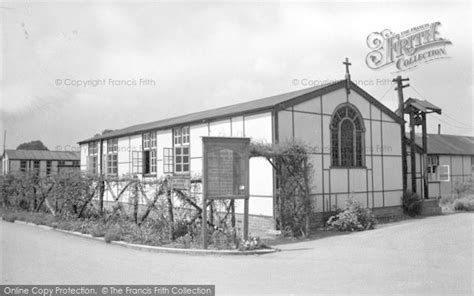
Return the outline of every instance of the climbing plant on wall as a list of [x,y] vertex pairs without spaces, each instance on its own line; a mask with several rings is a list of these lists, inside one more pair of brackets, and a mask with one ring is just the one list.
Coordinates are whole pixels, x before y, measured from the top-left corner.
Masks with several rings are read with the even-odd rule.
[[282,142],[275,144],[270,144],[258,142],[253,142],[251,145],[251,157],[265,157],[275,170],[276,178],[275,215],[278,228],[287,233],[294,236],[307,236],[309,231],[310,218],[311,214],[310,181],[312,173],[312,167],[307,158],[311,147],[299,142]]

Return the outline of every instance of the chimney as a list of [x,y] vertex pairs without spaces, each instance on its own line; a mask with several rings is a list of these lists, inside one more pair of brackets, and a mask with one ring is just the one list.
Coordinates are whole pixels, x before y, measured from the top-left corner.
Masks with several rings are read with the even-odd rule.
[[438,135],[442,134],[441,133],[441,124],[438,124]]

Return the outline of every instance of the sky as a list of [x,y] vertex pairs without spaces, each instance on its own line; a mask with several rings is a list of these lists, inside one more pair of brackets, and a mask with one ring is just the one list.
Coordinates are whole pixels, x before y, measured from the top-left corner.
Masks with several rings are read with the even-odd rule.
[[[41,140],[51,150],[75,149],[78,142],[106,129],[114,129],[256,99],[313,86],[329,81],[343,79],[345,71],[343,61],[347,56],[352,64],[350,68],[352,80],[392,110],[397,108],[397,94],[390,81],[397,75],[409,78],[410,87],[404,89],[405,97],[425,99],[442,108],[443,115],[429,114],[427,131],[435,134],[440,123],[442,133],[474,136],[473,109],[472,19],[473,9],[470,1],[364,2],[216,2],[80,1],[68,2],[46,1],[2,1],[0,5],[1,20],[0,129],[6,132],[6,149],[13,149],[23,142]],[[425,24],[440,22],[439,35],[453,44],[445,46],[447,58],[421,64],[415,68],[397,73],[392,65],[375,71],[367,66],[366,57],[371,50],[366,43],[369,34],[387,29],[397,33]],[[4,141],[1,136],[0,147],[3,152]]]

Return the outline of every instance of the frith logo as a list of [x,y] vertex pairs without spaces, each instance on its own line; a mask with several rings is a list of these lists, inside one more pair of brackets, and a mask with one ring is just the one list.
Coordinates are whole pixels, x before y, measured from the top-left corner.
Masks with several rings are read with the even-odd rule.
[[435,23],[421,25],[402,32],[398,34],[396,34],[387,29],[380,32],[373,32],[367,38],[367,44],[369,48],[373,50],[366,56],[366,63],[369,68],[376,70],[394,64],[396,71],[393,72],[398,72],[414,68],[423,63],[429,62],[438,59],[448,58],[446,49],[446,45],[452,45],[451,41],[440,37],[439,29],[441,22],[433,22]]

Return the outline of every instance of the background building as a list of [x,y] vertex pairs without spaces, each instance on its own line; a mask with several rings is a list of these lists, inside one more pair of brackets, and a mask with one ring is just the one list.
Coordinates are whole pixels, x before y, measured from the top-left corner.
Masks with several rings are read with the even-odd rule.
[[[416,136],[417,150],[416,166],[417,170],[417,187],[420,194],[424,196],[423,176],[421,172],[425,171],[428,182],[428,194],[429,198],[433,198],[448,197],[455,193],[457,188],[461,186],[473,186],[474,174],[474,137],[452,135],[434,134],[427,134],[427,147],[428,149],[426,157],[419,153],[421,149],[421,136]],[[424,170],[420,169],[423,167],[427,168]]]
[[80,152],[62,151],[34,150],[16,150],[6,149],[1,158],[1,162],[2,166],[1,171],[2,174],[22,172],[38,172],[40,176],[45,176],[74,170],[79,171],[80,167]]

